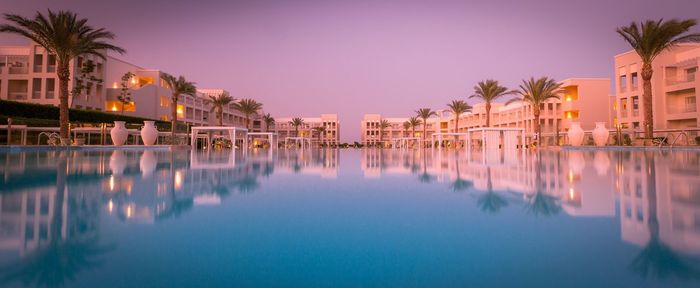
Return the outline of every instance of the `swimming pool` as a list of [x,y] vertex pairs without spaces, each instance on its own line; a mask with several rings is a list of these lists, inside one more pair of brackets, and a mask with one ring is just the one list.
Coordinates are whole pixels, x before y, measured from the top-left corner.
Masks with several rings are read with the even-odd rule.
[[0,154],[0,286],[135,287],[535,287],[698,287],[700,283],[700,154],[696,152],[622,151],[555,151],[492,153],[427,150],[255,150],[246,152],[80,151],[46,151]]

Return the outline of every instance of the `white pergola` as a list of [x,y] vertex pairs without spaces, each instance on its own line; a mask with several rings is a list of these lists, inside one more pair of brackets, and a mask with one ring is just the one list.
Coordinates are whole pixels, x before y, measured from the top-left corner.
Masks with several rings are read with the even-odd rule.
[[[524,148],[525,140],[525,128],[503,128],[481,127],[479,128],[472,128],[468,130],[467,137],[467,147],[471,146],[471,141],[472,143],[474,133],[480,133],[480,138],[482,147],[487,150],[492,149],[497,150],[501,148],[506,149],[513,149]],[[520,137],[520,142],[518,141],[518,137]]]
[[[437,141],[438,143],[437,145],[438,149],[441,149],[443,142],[444,140],[445,142],[444,136],[452,136],[456,138],[458,142],[461,136],[462,137],[466,137],[468,138],[469,133],[449,132],[441,132],[437,133],[433,133],[431,136],[431,145]],[[448,142],[452,139],[447,139]],[[455,142],[455,148],[456,146],[457,142],[456,144]]]
[[415,141],[417,147],[418,146],[420,145],[420,137],[402,137],[400,138],[396,138],[391,140],[392,142],[392,148],[408,148],[409,142],[411,141]]
[[264,136],[266,137],[269,144],[270,144],[271,148],[277,148],[278,144],[278,134],[273,132],[251,132],[247,133],[248,141],[249,139],[248,143],[252,142],[250,140],[256,136]]
[[[241,132],[245,135],[242,138],[244,142],[243,148],[248,146],[248,140],[246,135],[248,134],[248,129],[244,128],[237,127],[223,126],[191,126],[191,141],[192,149],[196,151],[196,141],[200,132],[213,131],[227,131],[229,135],[231,141],[235,150],[236,144],[237,132]],[[206,139],[209,144],[210,140],[207,135]]]
[[285,148],[288,147],[288,142],[292,141],[296,144],[295,145],[300,143],[301,144],[301,148],[304,149],[308,146],[310,149],[311,145],[311,140],[310,138],[300,137],[286,137],[284,143]]

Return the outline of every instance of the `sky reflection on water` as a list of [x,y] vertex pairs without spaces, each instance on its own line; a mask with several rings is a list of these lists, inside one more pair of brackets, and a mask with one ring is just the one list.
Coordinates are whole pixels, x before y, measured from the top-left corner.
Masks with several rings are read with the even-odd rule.
[[37,152],[0,154],[0,286],[122,287],[127,286],[456,286],[623,287],[697,287],[700,283],[700,158],[697,152],[670,152],[553,151],[498,153],[427,150],[367,150],[257,150],[246,153],[227,151],[207,153],[135,151],[93,152]]

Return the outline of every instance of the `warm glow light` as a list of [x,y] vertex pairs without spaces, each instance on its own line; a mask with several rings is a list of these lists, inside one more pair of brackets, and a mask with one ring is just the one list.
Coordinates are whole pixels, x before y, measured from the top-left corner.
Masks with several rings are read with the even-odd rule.
[[112,213],[114,206],[114,204],[112,200],[110,199],[108,203],[108,209],[109,213]]
[[178,105],[177,108],[177,114],[183,114],[184,112],[184,107],[182,105]]
[[117,89],[118,87],[118,86],[117,82],[114,82],[112,87],[113,89]]
[[110,176],[109,181],[109,187],[110,191],[114,191],[115,181],[114,182],[114,177],[112,176]]
[[132,207],[133,206],[129,205],[128,204],[126,213],[127,218],[131,218],[133,212],[132,211]]
[[565,100],[570,102],[571,100],[572,102],[572,97],[569,95],[567,95],[565,99]]
[[137,81],[136,77],[132,77],[131,82],[132,84],[136,84],[137,82]]
[[573,188],[570,188],[569,193],[569,198],[573,200],[575,195],[575,193]]
[[118,109],[115,104],[113,107],[112,105],[111,111],[116,111],[114,112],[118,111]]
[[180,171],[176,171],[174,177],[174,188],[178,190],[182,187],[182,172]]
[[572,170],[569,170],[568,177],[569,182],[573,182],[574,178],[574,175]]
[[566,118],[568,119],[572,119],[572,115],[571,112],[567,112]]

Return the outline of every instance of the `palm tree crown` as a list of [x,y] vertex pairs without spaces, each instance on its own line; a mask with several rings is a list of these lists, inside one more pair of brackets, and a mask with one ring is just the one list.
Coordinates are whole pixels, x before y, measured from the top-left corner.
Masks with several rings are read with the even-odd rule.
[[686,42],[700,42],[700,33],[688,33],[689,29],[697,24],[697,21],[693,19],[681,20],[673,19],[666,22],[662,19],[657,21],[649,20],[639,24],[634,22],[627,26],[617,28],[617,33],[623,37],[637,53],[643,62],[641,74],[643,82],[643,93],[642,102],[644,113],[644,129],[646,138],[653,138],[653,112],[652,105],[653,101],[651,79],[653,75],[652,62],[660,53],[678,44]]
[[262,109],[263,104],[258,102],[253,99],[245,98],[247,99],[242,99],[238,102],[234,104],[234,108],[244,114],[246,118],[246,128],[250,130],[250,116],[258,113],[260,109]]
[[[425,142],[427,130],[427,121],[430,117],[434,116],[438,116],[438,114],[434,111],[433,111],[429,108],[421,108],[415,111],[418,117],[422,119],[423,128],[423,132],[421,136],[423,140],[423,142]],[[415,131],[414,133],[413,137],[414,135],[415,137]],[[420,125],[422,124],[417,124]]]
[[35,42],[46,49],[48,53],[56,55],[57,65],[57,75],[59,82],[60,136],[67,143],[70,136],[68,129],[69,120],[68,109],[69,98],[68,84],[71,79],[71,74],[69,64],[72,59],[82,55],[94,55],[105,60],[105,52],[112,51],[122,54],[127,51],[106,41],[114,39],[115,35],[103,28],[95,29],[87,24],[87,18],[78,18],[77,14],[69,11],[62,11],[54,12],[48,9],[48,17],[38,11],[33,19],[13,14],[4,14],[5,18],[10,24],[0,24],[0,32],[4,32],[21,35]]
[[519,97],[510,100],[505,104],[507,105],[514,102],[524,102],[532,106],[532,108],[534,119],[534,130],[539,140],[540,136],[540,108],[547,100],[558,99],[560,94],[564,93],[564,89],[562,89],[562,84],[557,82],[553,79],[546,77],[542,77],[538,79],[532,77],[528,80],[523,80],[523,83],[519,87],[517,93]]
[[[423,124],[423,121],[417,117],[410,117],[408,121],[410,124],[412,130],[412,134],[411,137],[415,137],[415,128]],[[434,113],[436,116],[435,112],[431,112]],[[425,126],[424,129],[425,131]]]
[[455,126],[454,131],[457,132],[459,128],[459,120],[460,116],[464,113],[471,112],[472,108],[469,104],[462,100],[453,100],[452,102],[447,105],[451,113],[455,115]]
[[180,95],[196,96],[196,90],[195,83],[188,81],[182,76],[176,77],[167,73],[163,73],[161,77],[171,89],[171,136],[174,142],[177,124],[178,112],[178,108],[177,108]]
[[264,115],[263,116],[262,118],[265,124],[266,129],[264,130],[269,131],[271,126],[275,124],[275,119],[268,113]]
[[407,120],[408,121],[406,121],[402,123],[403,132],[404,138],[406,133],[410,128],[411,130],[411,122]]
[[289,124],[295,127],[295,133],[298,138],[299,136],[299,130],[298,132],[299,127],[303,125],[304,124],[304,120],[302,118],[296,117],[289,122]]
[[383,136],[385,129],[389,128],[391,125],[388,120],[384,119],[382,120],[381,120],[379,124],[380,134],[380,139],[379,139],[382,146],[384,145],[383,140]]
[[218,121],[218,126],[223,126],[223,108],[236,100],[226,92],[225,92],[216,96],[209,96],[209,101],[211,105],[211,112],[215,111]]
[[516,93],[516,91],[510,90],[506,87],[499,85],[499,81],[489,79],[484,81],[478,82],[476,86],[474,86],[474,94],[468,97],[471,98],[477,98],[481,99],[485,102],[486,122],[486,127],[490,127],[490,115],[491,105],[493,101],[499,98]]

